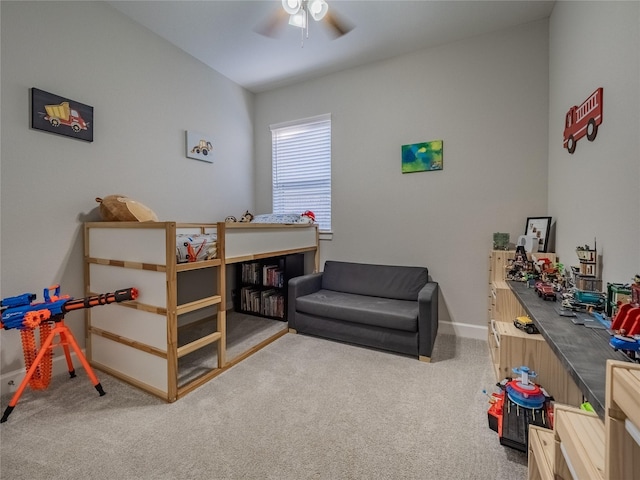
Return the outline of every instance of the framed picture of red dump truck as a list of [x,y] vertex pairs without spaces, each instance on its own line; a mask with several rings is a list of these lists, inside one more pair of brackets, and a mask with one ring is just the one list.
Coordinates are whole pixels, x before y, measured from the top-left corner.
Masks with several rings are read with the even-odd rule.
[[93,107],[35,88],[31,88],[31,128],[90,142],[93,142]]

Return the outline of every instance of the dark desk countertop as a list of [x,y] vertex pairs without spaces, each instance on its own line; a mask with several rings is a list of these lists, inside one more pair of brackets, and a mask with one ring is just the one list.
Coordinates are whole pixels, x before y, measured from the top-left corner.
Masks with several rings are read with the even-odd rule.
[[[559,315],[560,301],[546,301],[538,297],[533,288],[528,288],[525,282],[508,281],[510,287],[551,348],[582,392],[586,400],[590,403],[601,419],[605,417],[606,379],[606,363],[607,359],[631,361],[625,354],[615,351],[609,344],[610,334],[604,329],[591,328],[583,325],[573,324],[571,317],[564,317]],[[578,317],[588,315],[577,313]]]

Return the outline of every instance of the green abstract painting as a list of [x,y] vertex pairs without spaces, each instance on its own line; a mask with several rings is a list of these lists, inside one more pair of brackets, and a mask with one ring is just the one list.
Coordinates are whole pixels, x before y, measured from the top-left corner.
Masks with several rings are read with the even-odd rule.
[[443,140],[436,140],[434,141],[405,145],[402,146],[402,173],[412,173],[414,172],[443,170]]

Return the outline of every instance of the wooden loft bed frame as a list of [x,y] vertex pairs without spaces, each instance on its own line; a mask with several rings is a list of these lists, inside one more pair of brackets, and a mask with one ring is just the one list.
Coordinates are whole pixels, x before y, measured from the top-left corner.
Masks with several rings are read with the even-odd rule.
[[[314,254],[314,270],[318,270],[318,225],[246,224],[242,223],[112,222],[89,222],[84,224],[85,295],[131,287],[138,288],[140,293],[136,301],[110,305],[106,309],[85,310],[86,352],[91,365],[172,403],[287,332],[285,323],[281,331],[230,361],[227,360],[226,301],[226,265],[236,263],[298,253]],[[217,253],[215,259],[186,263],[176,263],[176,238],[179,233],[217,233]],[[215,365],[196,378],[184,384],[179,383],[179,358],[215,344]],[[200,323],[208,323],[212,332],[182,345],[178,344],[178,333],[182,326],[180,320],[191,315],[201,315]]]

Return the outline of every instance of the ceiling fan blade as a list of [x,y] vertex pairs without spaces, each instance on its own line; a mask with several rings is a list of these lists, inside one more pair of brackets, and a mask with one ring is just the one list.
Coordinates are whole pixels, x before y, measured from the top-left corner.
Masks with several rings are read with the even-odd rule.
[[282,8],[278,8],[269,18],[262,22],[254,28],[255,32],[268,37],[275,38],[279,36],[283,26],[287,24],[289,16]]
[[328,26],[333,37],[337,38],[351,31],[355,27],[345,19],[340,17],[336,14],[329,10],[322,21]]

